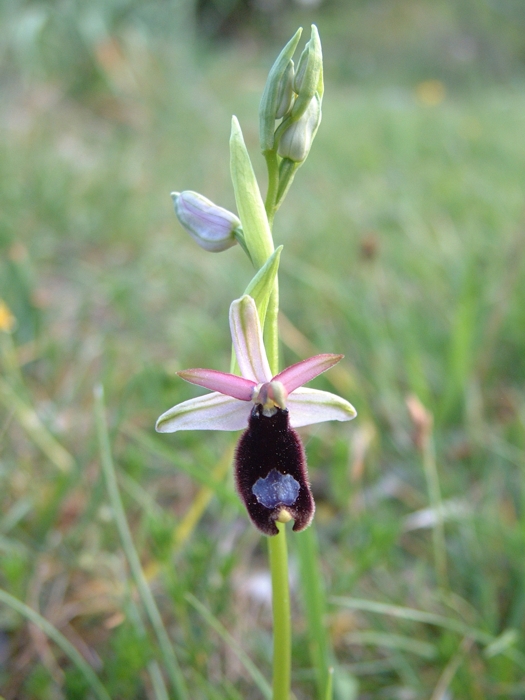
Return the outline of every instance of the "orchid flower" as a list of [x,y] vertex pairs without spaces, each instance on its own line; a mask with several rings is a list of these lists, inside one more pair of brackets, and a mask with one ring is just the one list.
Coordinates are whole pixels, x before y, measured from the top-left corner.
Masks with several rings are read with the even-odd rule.
[[263,341],[262,331],[255,302],[246,295],[230,304],[230,324],[233,346],[242,377],[209,369],[190,369],[177,372],[185,381],[211,389],[212,393],[180,403],[160,416],[156,425],[157,432],[171,432],[194,429],[235,430],[247,428],[239,441],[236,453],[236,487],[254,524],[267,535],[277,534],[276,520],[283,522],[294,519],[294,531],[304,529],[311,521],[315,508],[308,481],[304,449],[294,428],[330,420],[350,420],[357,415],[351,403],[331,393],[301,386],[341,361],[342,355],[320,354],[292,365],[276,375],[272,376]]

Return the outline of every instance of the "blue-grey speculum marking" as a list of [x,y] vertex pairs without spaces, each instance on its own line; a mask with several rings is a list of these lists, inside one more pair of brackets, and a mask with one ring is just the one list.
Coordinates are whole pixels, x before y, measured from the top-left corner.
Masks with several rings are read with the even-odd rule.
[[297,499],[299,493],[300,483],[289,474],[283,475],[275,469],[272,469],[265,478],[259,478],[253,486],[252,491],[260,504],[267,508],[272,509],[279,505],[288,506],[292,506]]

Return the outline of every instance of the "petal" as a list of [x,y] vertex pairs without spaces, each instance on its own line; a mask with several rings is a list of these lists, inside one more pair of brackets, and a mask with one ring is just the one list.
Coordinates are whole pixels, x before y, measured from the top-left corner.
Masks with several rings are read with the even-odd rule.
[[331,393],[313,389],[299,388],[288,396],[287,406],[290,414],[290,422],[293,427],[297,427],[332,420],[344,421],[354,419],[357,413],[353,406],[343,398]]
[[230,325],[233,345],[241,373],[244,378],[259,383],[268,382],[272,377],[265,350],[256,306],[254,301],[250,296],[246,295],[232,303],[230,309]]
[[170,409],[160,416],[156,424],[156,430],[163,433],[174,432],[180,430],[222,430],[227,431],[238,430],[246,427],[252,406],[248,403],[214,392],[181,403]]
[[256,383],[239,376],[214,370],[196,368],[198,369],[190,369],[177,372],[178,375],[188,382],[204,387],[212,391],[218,392],[242,401],[251,401]]
[[247,430],[242,434],[236,450],[235,461],[235,476],[237,490],[254,525],[266,535],[275,535],[279,533],[275,522],[284,516],[288,519],[294,518],[294,531],[302,530],[310,524],[314,514],[315,506],[309,484],[304,447],[297,432],[289,426],[289,412],[278,409],[273,416],[265,417],[261,406],[257,406],[251,413]]
[[343,355],[333,354],[320,354],[291,365],[273,378],[273,380],[280,381],[285,387],[289,394],[296,389],[332,367],[343,358]]

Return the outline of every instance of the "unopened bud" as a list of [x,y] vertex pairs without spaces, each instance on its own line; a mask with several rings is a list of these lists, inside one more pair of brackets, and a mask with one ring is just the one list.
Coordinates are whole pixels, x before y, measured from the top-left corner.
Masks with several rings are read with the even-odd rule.
[[225,209],[215,204],[205,197],[193,191],[185,191],[181,193],[173,192],[171,195],[173,199],[175,212],[181,224],[201,247],[210,252],[220,252],[229,248],[237,242],[236,233],[241,231],[241,221],[237,216]]
[[290,60],[283,75],[277,91],[276,110],[275,119],[279,119],[287,115],[292,106],[294,98],[293,86],[294,78],[294,65],[293,60]]
[[293,80],[294,68],[292,58],[303,30],[299,29],[282,50],[272,67],[268,76],[259,107],[260,137],[261,149],[263,153],[271,151],[274,147],[275,120],[285,116],[290,109],[293,99]]
[[302,162],[306,159],[321,120],[321,106],[319,97],[315,94],[308,107],[300,119],[292,123],[283,133],[280,139],[278,149],[278,153],[282,158],[286,158],[294,162],[298,163]]
[[294,118],[298,118],[305,112],[316,93],[322,100],[323,89],[322,51],[320,39],[316,26],[312,24],[311,36],[302,53],[298,64],[294,79],[294,90],[297,94],[297,98],[293,106],[292,114]]

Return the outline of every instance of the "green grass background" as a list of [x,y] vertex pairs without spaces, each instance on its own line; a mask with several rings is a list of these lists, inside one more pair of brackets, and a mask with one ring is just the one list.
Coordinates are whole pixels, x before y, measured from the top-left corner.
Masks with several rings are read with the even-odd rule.
[[[239,3],[217,3],[196,19],[191,3],[3,3],[0,46],[0,295],[16,319],[14,332],[0,332],[0,586],[5,595],[0,602],[0,694],[7,700],[78,700],[97,697],[97,687],[68,653],[12,601],[14,597],[48,620],[93,669],[112,700],[181,698],[122,548],[114,502],[108,498],[96,428],[93,387],[103,383],[114,470],[136,549],[191,699],[262,699],[266,686],[250,670],[249,658],[268,680],[271,657],[271,618],[266,548],[235,498],[230,467],[232,436],[219,433],[156,435],[152,428],[159,413],[196,392],[176,377],[178,368],[229,366],[228,304],[242,293],[253,272],[240,249],[205,255],[182,230],[172,213],[170,190],[194,189],[233,210],[228,158],[230,114],[238,115],[260,182],[264,183],[263,159],[258,155],[257,107],[268,69],[281,46],[299,25],[319,24],[326,65],[323,121],[310,155],[275,221],[275,240],[284,245],[281,268],[282,365],[316,352],[345,352],[340,368],[316,380],[315,387],[335,389],[354,403],[360,416],[351,424],[324,424],[304,431],[317,510],[318,567],[326,593],[325,601],[300,555],[301,541],[290,537],[294,615],[293,684],[296,700],[315,698],[315,637],[307,615],[320,603],[334,675],[335,698],[422,700],[517,698],[525,696],[525,404],[524,191],[525,171],[525,12],[520,2],[330,1],[311,8],[283,4],[245,14]],[[408,396],[417,396],[425,410],[409,413]]]

